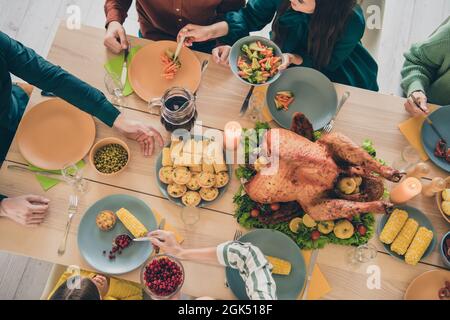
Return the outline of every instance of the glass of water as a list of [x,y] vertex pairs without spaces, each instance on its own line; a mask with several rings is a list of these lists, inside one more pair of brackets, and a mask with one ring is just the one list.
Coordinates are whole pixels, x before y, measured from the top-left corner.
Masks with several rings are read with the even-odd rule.
[[196,207],[186,207],[184,206],[181,211],[181,218],[184,224],[187,229],[192,229],[197,223],[200,219],[200,208]]
[[376,258],[377,254],[377,250],[375,246],[370,244],[365,244],[357,247],[353,249],[353,251],[351,255],[351,262],[354,263],[365,263],[370,261]]
[[74,190],[76,194],[81,194],[79,195],[86,193],[87,189],[88,189],[88,185],[87,181],[83,178],[83,169],[78,167],[76,164],[71,163],[64,166],[64,167],[61,171],[62,176],[65,182],[69,184]]
[[105,86],[112,98],[111,99],[111,103],[116,106],[120,108],[121,107],[126,107],[126,100],[123,94],[124,87],[119,76],[113,73],[106,72],[104,79]]

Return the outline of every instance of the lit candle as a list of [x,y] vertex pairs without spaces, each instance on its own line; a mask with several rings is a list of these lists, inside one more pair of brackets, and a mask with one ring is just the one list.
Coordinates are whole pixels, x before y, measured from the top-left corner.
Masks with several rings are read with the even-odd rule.
[[444,179],[439,177],[436,177],[429,183],[423,186],[422,190],[422,194],[427,197],[433,197],[435,194],[444,190],[446,186],[446,183]]
[[397,204],[404,203],[410,200],[422,192],[422,185],[419,179],[412,177],[407,178],[390,191],[390,198],[393,203]]
[[421,162],[412,167],[411,169],[407,171],[407,177],[414,177],[419,179],[425,177],[429,174],[430,170],[430,166],[428,164]]
[[242,128],[240,124],[239,123],[235,121],[231,121],[226,124],[224,130],[224,141],[225,147],[229,150],[236,150],[240,142],[242,132]]

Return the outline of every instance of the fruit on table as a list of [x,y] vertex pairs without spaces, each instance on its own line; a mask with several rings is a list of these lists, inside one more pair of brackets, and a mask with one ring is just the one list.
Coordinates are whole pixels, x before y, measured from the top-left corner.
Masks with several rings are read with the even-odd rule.
[[270,209],[273,211],[278,211],[280,208],[280,204],[278,203],[273,203],[270,205]]
[[336,225],[334,229],[334,233],[337,238],[342,239],[348,239],[352,237],[354,233],[355,230],[353,224],[347,220],[340,220]]
[[297,217],[291,220],[289,224],[289,229],[294,233],[298,233],[300,226],[302,223],[302,218],[298,217]]
[[130,231],[135,238],[137,238],[144,237],[148,232],[148,231],[144,225],[132,214],[126,209],[125,208],[121,208],[120,210],[116,212],[116,214],[119,219],[124,225],[128,231]]
[[306,227],[311,228],[315,227],[318,224],[307,214],[306,213],[303,217],[303,223]]
[[338,189],[345,194],[349,195],[355,192],[355,191],[357,187],[357,183],[354,178],[346,177],[347,178],[342,178],[338,183]]
[[269,256],[265,256],[268,261],[273,267],[272,272],[273,274],[284,275],[289,275],[291,271],[291,264],[289,261],[283,260],[275,257]]
[[365,236],[367,232],[367,227],[365,225],[361,224],[360,223],[357,227],[357,229],[358,233],[362,236]]
[[321,234],[318,230],[314,230],[313,232],[312,230],[311,236],[311,240],[315,241],[319,239],[321,235]]
[[445,201],[450,201],[450,188],[448,188],[442,191],[442,199]]
[[327,234],[331,233],[333,231],[334,227],[335,226],[334,221],[320,221],[318,225],[318,229],[321,233],[326,235]]
[[252,209],[250,213],[250,216],[253,218],[257,218],[259,216],[260,212],[260,210],[255,208],[256,209]]
[[443,201],[441,206],[443,211],[446,215],[450,216],[450,201]]
[[146,287],[151,291],[154,295],[162,297],[166,297],[176,292],[182,284],[184,279],[184,275],[182,269],[179,264],[168,257],[162,257],[153,259],[145,268],[144,273],[144,279]]
[[[132,240],[130,236],[126,234],[122,234],[115,237],[115,238],[113,242],[112,247],[110,251],[108,256],[109,260],[112,260],[116,258],[116,254],[121,254],[123,250],[127,248],[132,244]],[[103,255],[106,255],[106,251],[107,250],[103,251]]]

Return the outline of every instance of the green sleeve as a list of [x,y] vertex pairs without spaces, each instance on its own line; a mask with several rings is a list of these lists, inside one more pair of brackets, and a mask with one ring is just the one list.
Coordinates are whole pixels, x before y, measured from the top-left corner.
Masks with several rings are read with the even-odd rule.
[[249,0],[246,6],[238,11],[234,12],[230,12],[225,15],[225,20],[228,24],[229,28],[228,34],[219,40],[222,42],[231,45],[239,39],[243,37],[248,36],[250,32],[258,31],[262,29],[271,22],[276,12],[280,2],[280,0]]
[[5,196],[0,194],[0,201],[1,201],[6,198],[8,197]]
[[405,60],[402,71],[401,70],[402,79],[401,86],[407,96],[409,96],[412,92],[420,90],[426,93],[431,83],[436,79],[436,75],[444,60],[447,53],[445,43],[450,41],[444,37],[450,33],[436,32],[434,35],[425,41],[412,46],[409,51],[404,54]]
[[324,67],[324,71],[332,72],[339,68],[349,57],[352,54],[356,47],[360,42],[364,34],[365,30],[365,20],[364,15],[361,8],[358,5],[354,10],[352,15],[349,18],[347,24],[343,33],[340,39],[336,43],[328,65]]
[[96,117],[109,126],[112,126],[115,120],[120,113],[106,98],[103,93],[57,66],[50,63],[37,54],[31,49],[12,39],[0,31],[0,52],[7,64],[8,71],[31,84],[43,90],[51,92],[57,96],[76,106],[82,110]]

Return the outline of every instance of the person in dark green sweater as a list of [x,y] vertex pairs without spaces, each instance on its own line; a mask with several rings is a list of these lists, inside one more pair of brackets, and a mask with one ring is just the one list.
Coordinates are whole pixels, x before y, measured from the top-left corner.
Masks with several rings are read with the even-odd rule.
[[[284,53],[284,63],[279,69],[284,69],[292,64],[314,68],[325,74],[331,81],[371,90],[378,91],[377,77],[378,67],[375,61],[361,43],[365,28],[365,20],[363,12],[356,0],[249,0],[246,7],[237,12],[226,13],[225,21],[208,26],[188,25],[180,32],[179,37],[187,36],[186,45],[190,46],[194,42],[199,42],[222,37],[221,41],[229,45],[252,32],[261,30],[274,19],[272,28],[271,37]],[[220,46],[213,51],[213,56],[216,62],[226,64],[229,56],[230,46]]]
[[440,105],[450,105],[450,18],[449,16],[427,40],[413,45],[408,52],[404,54],[405,58],[405,62],[401,72],[402,78],[402,87],[405,93],[408,98],[405,104],[405,108],[412,116],[423,115],[422,111],[414,105],[412,95],[418,100],[423,110],[428,113],[427,102]]
[[[20,87],[12,83],[11,73],[33,85],[54,94],[99,119],[107,125],[116,129],[128,138],[135,140],[139,143],[145,156],[150,156],[153,152],[155,141],[162,147],[164,142],[158,131],[151,127],[140,122],[129,119],[111,104],[101,92],[67,72],[61,68],[50,63],[30,49],[0,31],[0,163],[3,161],[28,102],[29,98],[26,92]],[[0,217],[8,217],[17,222],[28,225],[35,225],[42,222],[48,209],[49,200],[41,196],[29,195],[12,198],[0,195]]]

